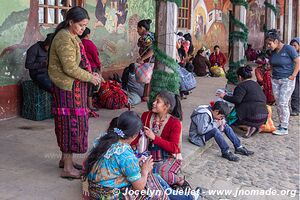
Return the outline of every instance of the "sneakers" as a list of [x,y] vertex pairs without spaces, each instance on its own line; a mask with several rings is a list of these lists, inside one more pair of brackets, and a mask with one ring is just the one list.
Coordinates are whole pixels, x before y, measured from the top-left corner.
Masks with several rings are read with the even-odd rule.
[[287,135],[288,133],[288,129],[286,128],[284,128],[280,126],[278,129],[273,132],[271,132],[275,135]]
[[255,154],[253,153],[255,152],[247,150],[245,147],[241,146],[242,147],[239,147],[235,149],[235,153],[238,154],[248,156]]
[[235,156],[232,152],[228,151],[227,152],[222,154],[222,157],[227,159],[227,160],[236,162],[239,161],[239,157]]
[[299,112],[292,111],[290,114],[290,116],[299,116]]

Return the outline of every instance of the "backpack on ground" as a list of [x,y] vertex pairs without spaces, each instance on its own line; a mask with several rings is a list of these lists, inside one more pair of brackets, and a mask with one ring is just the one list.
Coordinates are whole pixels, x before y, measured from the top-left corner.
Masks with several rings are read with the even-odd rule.
[[184,68],[183,67],[179,67],[178,70],[180,77],[181,81],[180,82],[180,91],[182,92],[186,92],[191,90],[195,88],[197,84],[196,80],[193,74],[189,72]]
[[112,80],[108,80],[110,81],[103,82],[98,93],[98,99],[97,103],[98,107],[102,108],[113,109],[120,109],[124,107],[128,104],[128,97],[126,93],[122,90],[121,84],[116,81]]

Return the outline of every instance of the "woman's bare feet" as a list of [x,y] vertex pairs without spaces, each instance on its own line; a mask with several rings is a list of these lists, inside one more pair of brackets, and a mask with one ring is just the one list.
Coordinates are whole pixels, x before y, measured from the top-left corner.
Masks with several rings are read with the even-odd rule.
[[74,168],[68,171],[65,171],[65,169],[63,170],[60,176],[62,177],[60,178],[75,179],[79,179],[81,178],[81,174],[80,171]]

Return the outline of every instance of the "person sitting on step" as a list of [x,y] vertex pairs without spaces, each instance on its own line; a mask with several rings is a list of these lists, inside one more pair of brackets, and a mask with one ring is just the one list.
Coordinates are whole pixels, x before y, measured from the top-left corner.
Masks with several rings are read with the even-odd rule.
[[229,139],[233,144],[235,149],[235,153],[237,154],[249,156],[255,153],[248,150],[243,146],[242,146],[240,141],[230,126],[225,122],[224,118],[228,115],[230,110],[228,104],[222,101],[217,101],[212,107],[203,105],[199,106],[198,108],[194,110],[191,116],[191,122],[189,132],[189,141],[194,144],[198,146],[204,146],[208,140],[210,140],[213,136],[221,150],[222,157],[229,160],[229,161],[233,161],[237,162],[239,159],[239,157],[235,155],[229,150],[229,146],[223,137],[222,132],[224,132]]

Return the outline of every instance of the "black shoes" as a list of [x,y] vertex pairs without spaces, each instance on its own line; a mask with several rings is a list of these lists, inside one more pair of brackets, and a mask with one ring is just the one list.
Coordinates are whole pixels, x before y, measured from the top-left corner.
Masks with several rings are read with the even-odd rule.
[[236,162],[239,161],[239,157],[235,156],[232,152],[228,151],[227,152],[222,154],[222,157],[227,159],[227,160]]
[[248,156],[255,154],[253,153],[255,152],[247,150],[245,147],[239,147],[235,149],[235,153],[238,154]]
[[[245,147],[240,147],[235,149],[235,154],[241,154],[239,155],[249,156],[254,154],[254,152],[252,151],[247,150]],[[227,159],[227,160],[236,162],[239,161],[239,157],[233,154],[232,152],[228,151],[227,152],[222,154],[222,157]]]

